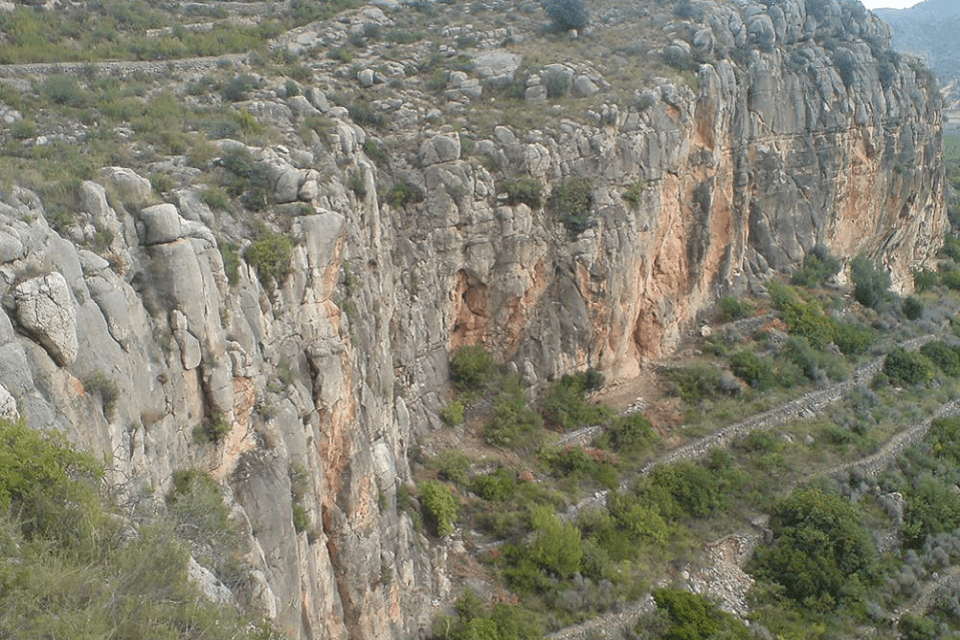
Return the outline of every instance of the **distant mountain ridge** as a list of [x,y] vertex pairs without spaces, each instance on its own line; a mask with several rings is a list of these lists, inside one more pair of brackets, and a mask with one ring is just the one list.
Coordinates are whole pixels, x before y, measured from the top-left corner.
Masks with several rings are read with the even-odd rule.
[[946,105],[945,112],[952,128],[960,127],[960,42],[957,37],[960,32],[960,0],[927,0],[907,9],[877,9],[872,12],[889,24],[893,30],[892,46],[899,51],[912,53],[925,58],[928,64],[941,80]]

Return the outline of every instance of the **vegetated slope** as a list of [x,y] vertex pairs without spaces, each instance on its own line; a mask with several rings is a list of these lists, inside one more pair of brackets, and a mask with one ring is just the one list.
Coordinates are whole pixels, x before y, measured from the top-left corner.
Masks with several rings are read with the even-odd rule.
[[[686,331],[724,293],[798,266],[822,244],[846,261],[861,251],[890,271],[897,288],[910,289],[912,268],[930,264],[946,224],[938,99],[921,64],[891,55],[880,23],[848,4],[596,3],[591,25],[575,34],[544,31],[548,19],[536,3],[423,4],[347,7],[330,20],[293,1],[265,21],[242,2],[182,9],[212,11],[214,50],[198,48],[208,27],[178,28],[171,14],[126,15],[113,3],[97,4],[117,19],[116,47],[90,56],[70,38],[84,21],[82,5],[62,15],[24,6],[4,18],[43,37],[4,41],[6,59],[42,67],[4,66],[1,230],[0,407],[37,429],[61,429],[90,451],[108,456],[107,480],[125,497],[159,505],[181,477],[209,477],[224,489],[238,533],[236,564],[209,567],[247,610],[263,615],[290,638],[375,638],[425,635],[436,613],[460,595],[459,561],[503,602],[463,624],[503,630],[560,626],[638,594],[664,567],[620,556],[607,563],[598,549],[625,539],[621,524],[573,525],[557,517],[584,487],[616,485],[619,465],[640,464],[654,437],[643,416],[618,420],[581,402],[585,390],[639,373],[651,359],[676,349]],[[512,500],[516,509],[471,503],[508,542],[479,538],[514,561],[504,592],[458,541],[463,496],[410,465],[431,452],[437,432],[485,448],[511,449],[506,459],[528,468],[496,470],[475,493]],[[725,397],[743,385],[708,368],[671,381],[679,391],[707,394],[679,415],[701,430],[780,402],[776,395]],[[784,380],[831,380],[853,365],[825,347],[861,350],[861,330],[797,302],[788,307],[818,328],[814,355],[794,344],[810,370],[779,372]],[[570,429],[593,419],[607,424],[611,447],[540,452],[533,444],[549,429]],[[686,506],[662,513],[624,497],[617,522],[638,522],[632,534],[659,544],[675,530]],[[476,395],[452,398],[450,360],[474,346]],[[667,443],[685,438],[669,401],[656,422]],[[448,463],[451,475],[472,481],[476,470],[455,456]],[[763,362],[743,354],[736,366],[763,381]],[[527,482],[543,465],[563,485]],[[233,53],[248,36],[263,44],[244,57]],[[531,556],[525,546],[531,523],[541,532]],[[698,509],[715,512],[723,497],[710,496]],[[543,416],[527,401],[544,391]],[[514,594],[543,588],[519,607]]]

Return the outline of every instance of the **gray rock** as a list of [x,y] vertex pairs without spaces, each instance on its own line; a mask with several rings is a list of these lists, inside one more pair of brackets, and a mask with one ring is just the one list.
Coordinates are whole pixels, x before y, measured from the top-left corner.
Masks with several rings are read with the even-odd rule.
[[494,49],[472,54],[471,58],[474,64],[474,71],[481,78],[491,80],[512,80],[515,73],[522,63],[522,56],[502,49]]
[[359,82],[362,87],[370,87],[374,84],[375,78],[375,73],[372,69],[366,68],[358,72],[357,77]]
[[575,96],[582,97],[587,97],[599,92],[599,88],[597,86],[591,79],[586,76],[581,75],[574,80],[572,89]]
[[165,203],[146,208],[141,211],[139,217],[143,225],[142,244],[146,246],[171,242],[184,237],[182,225],[182,220],[176,207],[171,204]]
[[426,141],[421,145],[420,154],[421,165],[425,167],[442,162],[448,162],[460,159],[461,147],[459,135],[455,133],[451,135],[436,135]]
[[130,168],[112,166],[101,169],[101,175],[106,182],[115,189],[121,200],[125,203],[137,206],[141,205],[150,199],[152,192],[152,187],[149,180],[139,175]]
[[326,113],[330,110],[330,106],[324,93],[324,92],[314,87],[312,87],[307,89],[304,93],[305,96],[316,109],[321,113]]
[[320,112],[304,95],[296,95],[287,99],[287,103],[294,114],[301,117],[319,114]]
[[526,88],[524,97],[526,102],[532,104],[544,104],[547,100],[547,88],[541,85],[534,85]]
[[25,247],[18,237],[6,231],[0,229],[0,263],[5,263],[14,261],[23,258],[26,254]]
[[188,579],[195,584],[206,598],[213,602],[223,605],[232,606],[236,606],[236,601],[231,591],[223,583],[218,580],[214,574],[204,567],[197,563],[195,559],[191,556],[188,562]]
[[20,413],[18,409],[16,400],[7,390],[4,386],[0,385],[0,418],[9,421],[14,422],[20,419]]
[[45,276],[30,279],[18,285],[14,291],[17,313],[17,319],[21,326],[42,345],[57,364],[63,367],[73,363],[77,356],[78,346],[76,321],[77,315],[72,296],[66,281],[60,273],[52,273]]

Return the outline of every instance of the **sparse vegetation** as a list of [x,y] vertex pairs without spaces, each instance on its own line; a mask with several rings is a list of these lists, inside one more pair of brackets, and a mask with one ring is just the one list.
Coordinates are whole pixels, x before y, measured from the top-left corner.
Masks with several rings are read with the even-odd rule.
[[291,269],[292,249],[292,242],[288,237],[282,234],[262,229],[257,238],[249,245],[244,253],[245,260],[254,267],[263,286],[268,289],[272,289],[283,284]]

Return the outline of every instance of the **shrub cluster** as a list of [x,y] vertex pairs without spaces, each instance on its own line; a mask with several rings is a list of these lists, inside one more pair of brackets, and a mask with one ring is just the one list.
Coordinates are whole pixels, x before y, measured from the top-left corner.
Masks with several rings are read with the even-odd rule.
[[451,380],[459,391],[466,392],[483,392],[491,388],[499,378],[499,367],[494,360],[491,354],[478,345],[466,345],[456,350],[450,363]]
[[420,500],[423,510],[424,519],[436,536],[443,537],[453,533],[455,523],[459,514],[459,503],[448,486],[442,483],[434,481],[425,481],[419,485]]
[[758,548],[751,564],[751,573],[759,579],[780,584],[786,596],[806,607],[822,611],[832,611],[838,604],[855,600],[863,594],[864,587],[878,575],[878,557],[875,545],[857,507],[836,494],[826,492],[816,487],[801,487],[776,505],[771,522],[775,537],[774,546]]
[[593,185],[589,179],[581,177],[571,177],[554,186],[548,201],[548,206],[566,228],[571,235],[578,235],[594,224],[589,214],[593,205]]
[[538,181],[530,177],[521,177],[516,179],[505,182],[502,186],[507,195],[507,204],[512,205],[523,203],[533,209],[539,209],[541,205],[542,187]]
[[264,228],[247,248],[244,255],[245,260],[254,267],[261,283],[264,287],[271,290],[277,286],[281,286],[291,271],[292,243],[288,237],[282,234],[270,231]]
[[589,24],[589,14],[584,4],[583,0],[549,0],[544,8],[552,21],[552,27],[554,31],[561,32],[583,29]]
[[865,306],[876,309],[882,304],[890,300],[891,296],[889,289],[891,285],[891,279],[889,273],[881,269],[863,254],[859,254],[851,263],[851,279],[854,284],[854,296],[858,302]]
[[791,282],[796,285],[809,287],[818,286],[838,273],[842,266],[840,261],[823,245],[817,244],[806,255],[800,268],[791,276]]

